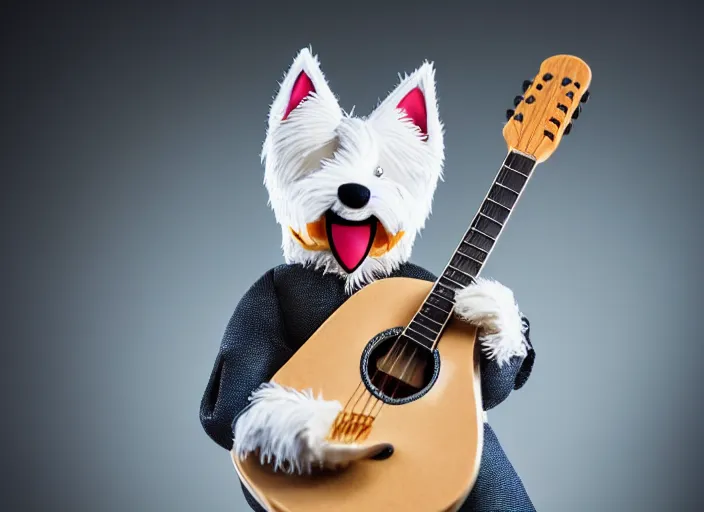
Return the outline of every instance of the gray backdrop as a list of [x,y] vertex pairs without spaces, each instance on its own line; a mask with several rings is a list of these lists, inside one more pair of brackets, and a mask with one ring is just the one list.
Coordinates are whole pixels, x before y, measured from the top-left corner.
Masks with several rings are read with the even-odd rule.
[[260,3],[258,8],[228,3],[175,3],[159,9],[121,1],[110,6],[19,2],[2,8],[2,206],[4,215],[2,384],[3,472],[0,508],[7,510],[194,511],[243,511],[245,505],[227,455],[200,429],[198,408],[224,328],[240,296],[264,271],[281,262],[280,233],[267,206],[259,155],[270,99],[298,49],[311,43],[344,107],[364,114],[397,83],[397,72],[410,72],[425,59],[436,61],[440,110],[447,129],[446,181],[438,189],[433,215],[415,248],[414,261],[436,272],[441,269],[486,192],[506,150],[501,134],[505,111],[544,58],[557,52],[580,55],[594,72],[591,101],[553,158],[539,168],[484,272],[511,287],[532,324],[538,358],[531,382],[490,415],[490,420],[540,511],[689,511],[701,500],[700,294],[701,230],[701,29],[684,2],[602,6],[565,2],[447,2],[416,8],[410,3]]

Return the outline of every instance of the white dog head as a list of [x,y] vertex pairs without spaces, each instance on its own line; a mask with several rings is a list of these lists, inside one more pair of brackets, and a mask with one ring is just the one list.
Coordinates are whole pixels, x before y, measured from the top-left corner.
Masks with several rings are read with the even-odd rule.
[[409,258],[414,241],[430,213],[433,195],[442,173],[444,157],[443,128],[438,113],[433,65],[427,62],[400,83],[368,117],[360,118],[344,112],[329,87],[316,57],[307,48],[300,51],[286,75],[271,107],[262,158],[265,163],[265,183],[273,210],[283,233],[282,246],[286,262],[314,266],[343,276],[350,291],[394,270]]

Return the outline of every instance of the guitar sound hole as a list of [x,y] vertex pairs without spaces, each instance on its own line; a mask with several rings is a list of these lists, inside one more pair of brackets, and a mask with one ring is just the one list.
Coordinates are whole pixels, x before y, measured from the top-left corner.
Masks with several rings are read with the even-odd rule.
[[423,395],[431,386],[437,376],[439,368],[439,359],[436,351],[432,351],[403,336],[399,336],[400,329],[393,329],[382,334],[370,342],[363,358],[362,371],[363,377],[369,391],[384,402],[392,404],[400,404],[409,402]]

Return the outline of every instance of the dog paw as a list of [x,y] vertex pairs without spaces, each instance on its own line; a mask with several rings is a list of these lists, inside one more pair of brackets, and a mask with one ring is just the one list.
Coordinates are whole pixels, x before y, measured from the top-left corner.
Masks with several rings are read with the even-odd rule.
[[234,429],[233,451],[241,460],[253,453],[258,453],[261,464],[271,464],[274,470],[297,474],[309,473],[314,469],[341,469],[356,461],[373,457],[391,445],[386,443],[364,444],[351,444],[331,442],[327,438],[333,424],[342,408],[339,402],[314,397],[311,391],[300,391],[271,382],[262,385],[250,397],[250,404],[237,420]]
[[527,343],[524,336],[526,326],[512,291],[498,282],[490,279],[478,278],[475,283],[457,292],[455,298],[455,316],[477,327],[479,338],[483,350],[489,359],[494,359],[501,365],[508,361],[512,356],[527,356]]

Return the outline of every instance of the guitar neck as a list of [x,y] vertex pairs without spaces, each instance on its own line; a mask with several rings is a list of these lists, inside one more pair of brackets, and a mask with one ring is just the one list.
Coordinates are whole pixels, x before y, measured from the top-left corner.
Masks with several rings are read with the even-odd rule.
[[450,260],[435,283],[430,293],[403,333],[407,337],[429,349],[434,348],[453,311],[455,303],[455,292],[474,283],[480,273],[518,201],[536,165],[536,160],[514,151],[510,150],[481,206]]

